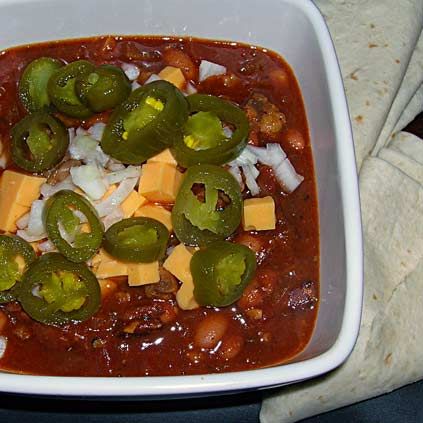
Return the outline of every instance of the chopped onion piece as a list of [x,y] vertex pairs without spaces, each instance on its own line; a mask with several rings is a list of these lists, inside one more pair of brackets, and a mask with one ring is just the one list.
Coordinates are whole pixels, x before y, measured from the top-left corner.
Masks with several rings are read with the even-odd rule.
[[116,206],[113,212],[105,217],[104,216],[103,222],[105,229],[106,230],[115,223],[123,219],[124,218],[124,214],[122,209],[120,206]]
[[7,338],[3,336],[0,336],[0,359],[2,358],[6,350],[7,346]]
[[287,157],[286,153],[283,150],[279,144],[275,143],[267,143],[266,148],[271,166],[279,166],[283,160],[285,160]]
[[107,169],[113,172],[119,171],[125,169],[125,165],[121,164],[123,163],[117,162],[116,160],[110,159],[107,165]]
[[201,82],[208,78],[212,76],[216,76],[225,74],[227,70],[224,66],[205,60],[200,61],[199,72],[199,81]]
[[106,124],[101,122],[97,122],[88,129],[88,133],[92,136],[91,137],[98,141],[100,141],[102,137]]
[[5,169],[6,169],[7,165],[7,159],[6,155],[2,154],[4,155],[1,155],[0,160],[0,168]]
[[122,69],[128,78],[128,79],[132,81],[136,80],[139,76],[140,75],[140,71],[138,67],[135,65],[128,63],[122,63],[121,66]]
[[55,194],[55,193],[59,191],[68,189],[71,190],[75,190],[76,186],[73,184],[71,176],[69,176],[61,182],[55,185],[52,185],[45,183],[41,186],[40,190],[41,194],[44,198],[48,198]]
[[153,74],[144,82],[144,86],[145,85],[152,82],[161,80],[161,79],[157,74]]
[[58,227],[60,235],[68,244],[72,244],[74,242],[75,238],[75,236],[68,233],[65,229],[62,223],[59,220],[58,225]]
[[298,174],[295,170],[289,159],[285,159],[281,164],[274,169],[275,176],[278,181],[286,192],[289,193],[293,192],[301,183],[304,179],[304,177]]
[[102,201],[98,204],[95,207],[100,217],[104,217],[114,212],[117,206],[121,204],[129,195],[138,183],[138,178],[127,178],[120,183],[118,187],[106,200]]
[[257,155],[252,152],[249,149],[245,148],[242,152],[231,164],[234,164],[239,166],[248,165],[255,165],[257,162]]
[[195,87],[192,83],[188,81],[186,84],[186,86],[185,91],[187,95],[191,95],[197,93],[197,89]]
[[80,160],[87,164],[92,163],[97,163],[103,167],[105,166],[109,159],[109,156],[104,153],[99,145],[97,140],[92,137],[85,135],[80,136],[76,136],[70,144],[69,148],[69,152],[72,159]]
[[230,138],[232,136],[233,132],[228,126],[223,126],[223,132],[226,138]]
[[83,190],[91,199],[95,200],[99,200],[104,195],[108,188],[108,183],[103,176],[101,171],[98,166],[91,164],[85,165],[71,168],[70,171],[74,184]]
[[133,91],[141,87],[141,86],[137,81],[133,81],[131,85],[131,90]]
[[87,131],[83,128],[81,127],[77,127],[79,128],[76,128],[75,132],[76,136],[80,136],[87,135]]
[[43,215],[44,209],[46,202],[45,200],[36,200],[32,203],[29,218],[27,232],[28,234],[38,236],[46,233],[43,219]]
[[17,233],[17,235],[25,240],[25,241],[30,242],[34,242],[42,240],[46,238],[47,238],[47,234],[36,235],[32,235],[28,234],[26,230],[18,230]]
[[47,240],[43,242],[38,244],[38,248],[41,252],[45,253],[49,252],[56,251],[56,247],[55,246],[50,240]]
[[16,225],[18,229],[25,229],[28,225],[30,214],[29,212],[28,212],[16,221]]
[[107,174],[106,178],[109,184],[111,184],[118,183],[127,178],[130,178],[139,177],[141,168],[138,166],[128,166],[128,167],[121,170],[120,170]]
[[253,169],[257,170],[254,165],[248,165],[248,164],[242,166],[243,174],[244,172],[245,182],[252,196],[258,195],[260,193],[260,189],[255,179],[255,174],[256,174]]
[[242,177],[240,170],[238,166],[230,166],[228,169],[228,170],[234,177],[240,185],[242,188],[243,184]]

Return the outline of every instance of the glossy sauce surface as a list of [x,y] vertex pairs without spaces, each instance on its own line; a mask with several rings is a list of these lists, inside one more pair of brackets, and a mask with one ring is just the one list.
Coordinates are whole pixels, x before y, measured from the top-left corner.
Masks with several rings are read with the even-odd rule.
[[[247,244],[256,251],[258,266],[256,275],[240,300],[232,306],[220,309],[204,308],[186,312],[177,308],[173,293],[150,293],[143,287],[128,287],[125,278],[112,280],[103,297],[101,310],[86,322],[60,328],[43,325],[30,319],[16,302],[0,306],[6,320],[1,333],[9,339],[6,353],[0,361],[0,368],[16,372],[56,375],[116,376],[171,375],[194,374],[253,369],[286,361],[301,351],[310,339],[318,310],[319,247],[317,205],[313,164],[305,112],[299,87],[289,66],[276,54],[241,44],[184,39],[133,37],[101,37],[88,39],[63,41],[19,47],[5,51],[0,56],[0,135],[3,145],[7,150],[10,128],[26,114],[17,98],[17,85],[22,71],[31,60],[41,56],[49,56],[68,61],[86,59],[98,64],[109,63],[113,64],[134,63],[142,69],[138,81],[142,84],[151,73],[158,73],[166,64],[181,67],[186,77],[195,83],[199,92],[222,96],[237,103],[246,110],[251,124],[250,143],[261,146],[268,142],[279,142],[296,169],[305,179],[298,189],[289,195],[283,193],[270,168],[261,165],[258,181],[262,196],[272,195],[276,203],[277,225],[275,231],[245,232],[240,229],[231,237],[235,241]],[[272,110],[271,103],[286,117],[283,129],[272,135],[261,129],[260,116],[264,109]],[[212,77],[198,84],[198,66],[202,58],[228,67],[228,75]],[[90,126],[96,121],[107,121],[109,112],[96,115],[85,122],[62,118],[67,126]],[[130,333],[124,329],[138,321],[137,333]]]

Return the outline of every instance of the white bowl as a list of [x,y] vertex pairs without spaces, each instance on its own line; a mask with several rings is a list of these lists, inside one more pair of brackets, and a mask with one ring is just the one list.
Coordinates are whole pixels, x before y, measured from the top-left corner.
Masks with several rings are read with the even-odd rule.
[[71,0],[0,0],[0,49],[32,42],[106,34],[145,34],[190,35],[198,37],[239,41],[262,46],[280,53],[291,65],[299,81],[304,99],[311,135],[318,186],[318,195],[320,211],[321,283],[320,309],[315,330],[307,348],[290,363],[269,368],[234,373],[168,377],[98,378],[29,376],[0,373],[0,391],[33,394],[101,396],[189,396],[270,387],[296,382],[328,372],[342,363],[351,352],[358,334],[362,300],[362,246],[359,198],[352,136],[343,85],[333,45],[323,18],[310,0],[233,0],[229,1],[203,0]]

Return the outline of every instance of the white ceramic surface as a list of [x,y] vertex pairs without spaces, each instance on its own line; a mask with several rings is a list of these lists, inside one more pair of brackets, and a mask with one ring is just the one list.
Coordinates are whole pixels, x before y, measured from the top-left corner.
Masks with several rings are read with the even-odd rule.
[[322,374],[341,364],[351,352],[358,334],[362,299],[362,246],[359,198],[351,130],[341,76],[331,39],[323,19],[311,1],[305,0],[116,0],[0,0],[0,49],[32,42],[105,34],[146,34],[189,35],[206,38],[240,41],[269,48],[283,55],[293,68],[301,86],[310,128],[317,177],[320,214],[321,254],[321,302],[316,328],[307,349],[291,363],[270,368],[243,372],[194,376],[114,378],[42,377],[0,373],[0,391],[35,394],[117,396],[188,396],[268,387],[291,383]]

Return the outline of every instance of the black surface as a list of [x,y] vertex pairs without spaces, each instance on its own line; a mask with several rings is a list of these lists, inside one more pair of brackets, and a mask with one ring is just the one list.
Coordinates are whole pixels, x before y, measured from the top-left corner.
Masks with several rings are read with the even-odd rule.
[[[75,423],[79,422],[96,423],[136,423],[140,422],[157,423],[169,422],[176,423],[189,423],[193,422],[210,423],[232,422],[255,423],[259,422],[259,414],[262,395],[258,392],[231,396],[169,401],[130,401],[120,401],[62,400],[47,398],[40,398],[12,395],[1,395],[0,400],[0,422],[15,423]],[[405,387],[386,395],[301,421],[301,423],[419,423],[423,422],[423,381]]]

